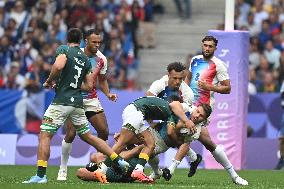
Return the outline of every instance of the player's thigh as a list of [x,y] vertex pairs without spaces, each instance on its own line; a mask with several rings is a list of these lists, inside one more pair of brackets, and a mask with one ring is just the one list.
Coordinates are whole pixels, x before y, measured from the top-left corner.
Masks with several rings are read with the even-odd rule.
[[96,130],[98,132],[108,132],[108,127],[106,117],[104,112],[96,113],[94,111],[92,116],[88,116],[90,112],[86,112],[86,115],[89,121]]
[[70,106],[55,105],[51,104],[46,111],[44,115],[41,127],[41,131],[45,131],[51,133],[56,133],[60,126],[62,126],[71,112],[74,110],[74,107]]
[[88,121],[85,115],[85,113],[84,109],[80,108],[75,108],[75,110],[71,113],[70,118],[72,122],[72,124],[76,130],[79,135],[83,135],[89,132],[90,130],[88,123]]
[[208,130],[207,127],[202,127],[201,130],[201,132],[198,140],[206,147],[206,149],[212,152],[215,150],[216,146],[215,142],[214,144],[211,138]]
[[148,129],[153,137],[155,142],[155,147],[153,153],[155,155],[157,155],[162,153],[168,150],[169,148],[165,143],[164,141],[158,132],[158,131],[150,127]]
[[124,110],[122,116],[123,121],[123,125],[122,128],[129,130],[135,133],[136,134],[138,134],[146,130],[148,128],[144,126],[145,122],[144,121],[144,116],[140,110],[139,112],[133,104],[129,104]]
[[68,118],[65,123],[66,127],[66,132],[65,139],[64,137],[65,142],[70,143],[72,143],[76,135],[76,131],[72,124],[72,120],[69,118]]

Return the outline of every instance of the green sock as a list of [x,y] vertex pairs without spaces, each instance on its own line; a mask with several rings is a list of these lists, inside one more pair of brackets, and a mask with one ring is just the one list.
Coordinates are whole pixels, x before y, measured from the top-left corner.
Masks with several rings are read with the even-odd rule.
[[38,166],[37,172],[37,176],[40,176],[38,177],[43,178],[46,173],[46,167]]
[[[110,167],[112,164],[113,163],[111,159],[109,158],[111,157],[107,157],[104,162],[104,164],[108,167]],[[116,157],[116,159],[117,159],[117,158]]]
[[140,158],[137,160],[137,164],[139,164],[143,166],[144,167],[147,162],[144,158]]

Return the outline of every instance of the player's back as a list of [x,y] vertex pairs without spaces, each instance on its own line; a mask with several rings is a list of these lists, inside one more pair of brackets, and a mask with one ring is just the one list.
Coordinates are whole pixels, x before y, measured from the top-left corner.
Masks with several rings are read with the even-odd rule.
[[144,119],[161,120],[166,120],[169,116],[173,114],[169,106],[169,104],[167,101],[157,97],[149,96],[147,97],[143,97],[136,100],[133,103],[137,109],[141,111],[143,113],[144,117]]
[[83,107],[83,99],[81,93],[81,85],[87,73],[91,72],[91,66],[87,56],[81,50],[77,45],[72,47],[65,45],[61,45],[56,52],[56,56],[62,54],[66,54],[67,62],[60,75],[56,82],[57,86],[55,91],[56,95],[53,101],[53,104],[58,104],[71,106],[78,107]]

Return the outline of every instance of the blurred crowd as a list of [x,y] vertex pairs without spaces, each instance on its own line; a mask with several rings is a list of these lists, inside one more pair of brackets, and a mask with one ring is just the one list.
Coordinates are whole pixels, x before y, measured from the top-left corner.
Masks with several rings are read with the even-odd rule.
[[282,83],[284,75],[284,0],[236,0],[235,17],[235,29],[249,31],[250,37],[249,64],[249,93],[254,94],[258,92],[279,92],[281,83]]
[[[139,64],[139,47],[152,48],[155,44],[152,38],[154,34],[150,33],[150,37],[149,43],[145,43],[145,36],[141,34],[141,27],[148,27],[147,23],[153,23],[153,2],[149,0],[47,0],[0,0],[0,88],[13,89],[26,89],[32,92],[42,91],[42,85],[49,73],[54,60],[55,50],[61,44],[65,44],[66,32],[71,27],[78,27],[84,32],[95,27],[100,29],[103,37],[103,43],[101,49],[108,59],[108,73],[110,87],[122,89],[135,89],[135,84],[136,74]],[[150,32],[154,30],[150,24]],[[84,45],[82,41],[82,48]]]

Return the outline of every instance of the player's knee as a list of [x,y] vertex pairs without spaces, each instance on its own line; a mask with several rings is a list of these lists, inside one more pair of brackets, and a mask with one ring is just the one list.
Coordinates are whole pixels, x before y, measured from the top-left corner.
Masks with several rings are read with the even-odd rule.
[[84,168],[81,168],[77,170],[76,175],[79,179],[84,180],[88,180],[86,176],[86,172],[87,172],[89,171]]
[[103,129],[102,129],[99,131],[97,131],[98,135],[98,137],[106,141],[107,139],[108,141],[109,131],[108,127],[107,127]]
[[216,148],[217,145],[214,143],[213,142],[211,139],[212,138],[207,138],[205,141],[204,139],[202,143],[208,151],[213,152]]
[[76,134],[75,129],[73,133],[73,131],[67,131],[64,139],[66,141],[64,142],[71,143],[74,141]]
[[83,177],[83,173],[82,168],[78,169],[76,172],[76,176],[80,179],[84,178]]

